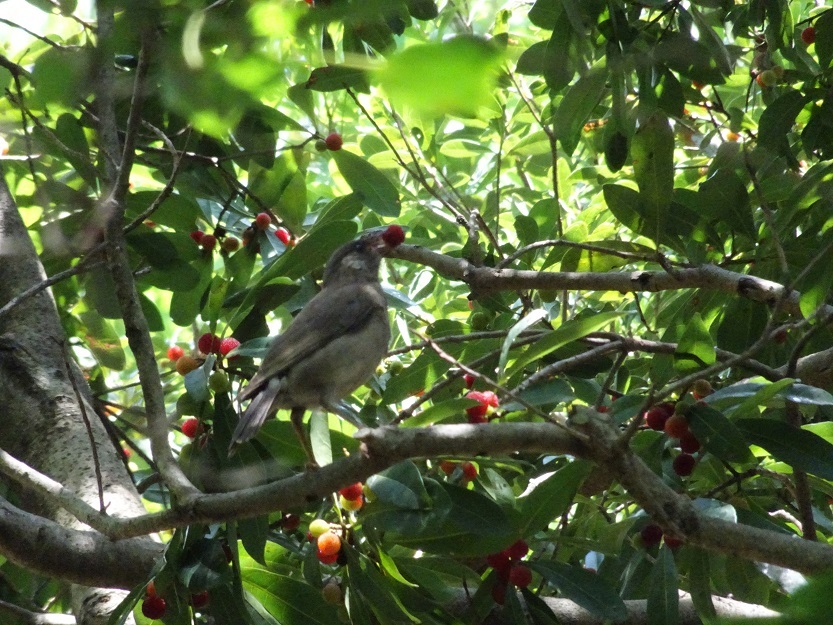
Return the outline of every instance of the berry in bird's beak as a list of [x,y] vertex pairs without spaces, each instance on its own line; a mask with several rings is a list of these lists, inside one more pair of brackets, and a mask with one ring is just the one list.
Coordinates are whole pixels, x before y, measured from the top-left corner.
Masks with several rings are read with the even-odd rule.
[[405,234],[403,228],[396,224],[392,224],[380,235],[385,244],[392,248],[395,248],[403,242],[405,238]]

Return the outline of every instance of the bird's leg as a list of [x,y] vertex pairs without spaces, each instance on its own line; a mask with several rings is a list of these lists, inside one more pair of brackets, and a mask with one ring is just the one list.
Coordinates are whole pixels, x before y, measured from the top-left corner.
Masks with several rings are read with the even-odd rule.
[[310,469],[318,468],[319,466],[315,459],[308,433],[306,431],[303,424],[303,420],[306,409],[302,407],[296,407],[291,409],[290,420],[295,433],[301,444],[307,457],[307,468]]

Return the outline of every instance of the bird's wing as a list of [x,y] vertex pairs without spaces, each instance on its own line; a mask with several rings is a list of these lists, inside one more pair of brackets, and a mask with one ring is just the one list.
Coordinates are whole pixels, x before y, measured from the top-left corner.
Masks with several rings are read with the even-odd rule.
[[311,300],[293,320],[285,332],[274,339],[260,369],[238,396],[241,401],[248,399],[258,392],[266,380],[283,372],[338,337],[360,330],[372,316],[385,308],[384,296],[379,289],[371,285],[354,284],[324,289]]

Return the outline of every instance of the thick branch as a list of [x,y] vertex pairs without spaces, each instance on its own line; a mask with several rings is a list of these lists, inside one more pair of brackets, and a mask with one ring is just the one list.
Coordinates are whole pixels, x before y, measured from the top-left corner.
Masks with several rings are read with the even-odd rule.
[[[418,246],[400,245],[389,254],[393,257],[419,263],[433,268],[445,278],[466,282],[477,295],[496,291],[533,289],[638,292],[655,292],[688,288],[702,288],[737,294],[757,302],[774,305],[784,291],[783,285],[769,280],[727,270],[711,265],[704,265],[697,268],[676,270],[673,275],[665,271],[595,272],[547,272],[527,270],[496,269],[475,266],[463,259],[440,254]],[[783,310],[791,314],[801,316],[799,305],[800,293],[792,290],[786,299]],[[824,312],[833,312],[833,306],[825,306]]]
[[136,539],[114,542],[99,533],[68,529],[38,516],[22,511],[0,498],[0,550],[9,560],[37,573],[88,586],[128,589],[147,576],[164,550],[163,546],[144,539]]

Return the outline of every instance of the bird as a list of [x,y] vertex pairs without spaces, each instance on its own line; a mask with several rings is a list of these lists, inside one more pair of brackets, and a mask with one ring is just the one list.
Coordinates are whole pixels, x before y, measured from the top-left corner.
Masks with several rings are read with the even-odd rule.
[[383,232],[371,231],[337,249],[330,257],[325,267],[321,289],[304,307],[283,332],[273,340],[257,372],[238,394],[238,402],[251,401],[241,416],[231,438],[229,456],[233,455],[239,445],[253,438],[267,419],[279,409],[289,409],[292,426],[302,445],[311,466],[317,466],[308,437],[303,427],[303,418],[307,409],[323,408],[355,423],[355,418],[337,404],[368,380],[387,353],[390,331],[386,301],[378,276],[382,255],[401,242],[402,230],[399,226],[391,226]]

